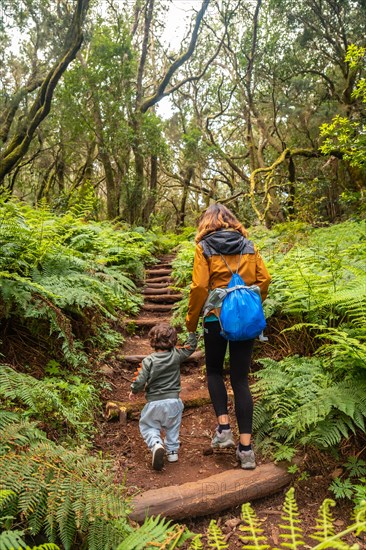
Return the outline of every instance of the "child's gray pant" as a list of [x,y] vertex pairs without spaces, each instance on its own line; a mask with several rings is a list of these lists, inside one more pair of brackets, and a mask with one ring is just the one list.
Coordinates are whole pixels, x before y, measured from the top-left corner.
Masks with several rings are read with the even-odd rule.
[[167,452],[178,451],[180,443],[179,438],[179,433],[184,405],[180,398],[176,399],[175,398],[148,402],[143,409],[141,413],[139,424],[141,434],[150,450],[156,443],[164,444],[160,435],[161,429],[165,430],[165,437],[164,442]]

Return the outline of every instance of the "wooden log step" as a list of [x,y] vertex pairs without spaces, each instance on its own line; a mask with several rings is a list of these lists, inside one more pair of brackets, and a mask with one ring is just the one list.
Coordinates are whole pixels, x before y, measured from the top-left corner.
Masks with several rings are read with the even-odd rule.
[[136,328],[150,328],[154,326],[159,323],[170,323],[170,318],[164,317],[155,317],[153,318],[146,318],[132,319],[134,318],[124,320],[124,324],[132,324],[136,326]]
[[134,520],[140,522],[144,521],[147,516],[155,516],[159,515],[174,520],[215,514],[250,501],[274,494],[289,484],[292,478],[285,468],[271,464],[264,464],[251,471],[239,468],[225,471],[197,481],[155,489],[149,490],[134,497],[131,502],[133,509],[129,517]]
[[164,269],[168,269],[172,270],[172,263],[170,262],[162,262],[164,263],[156,264],[158,265],[152,267],[152,269],[157,269],[159,268]]
[[[151,282],[155,280],[153,279],[151,279],[149,283],[147,283],[149,288],[156,289],[166,288],[170,288],[170,287],[167,283],[167,281],[157,282],[159,283]],[[147,288],[146,286],[145,288]]]
[[[134,367],[138,364],[147,356],[145,355],[127,355],[125,356],[119,356],[120,359],[123,364],[128,364]],[[188,363],[193,362],[197,363],[202,359],[204,358],[204,352],[199,350],[199,351],[194,352],[193,354],[183,361],[183,363]]]
[[174,304],[159,304],[155,303],[149,304],[150,303],[145,303],[141,308],[145,311],[164,312],[171,312]]
[[182,299],[182,294],[161,294],[163,295],[154,296],[150,295],[146,297],[146,301],[150,302],[159,303],[174,303]]
[[145,279],[145,283],[147,284],[161,282],[168,284],[171,282],[171,277],[169,276],[160,276],[162,277],[147,278]]
[[[139,400],[126,402],[111,400],[106,403],[106,413],[105,415],[108,420],[116,419],[117,413],[122,412],[129,419],[133,413],[140,412],[146,404],[146,402],[142,393],[138,395],[142,397],[137,399]],[[184,403],[185,409],[189,408],[200,407],[212,403],[207,390],[204,391],[195,393],[188,397],[186,396],[182,390],[181,398]]]
[[148,274],[150,278],[153,277],[166,276],[171,274],[171,269],[162,268],[164,269],[157,268],[159,269],[148,269],[146,270],[146,274]]
[[142,293],[145,295],[156,295],[173,294],[177,291],[166,286],[159,288],[153,288],[149,286],[143,289]]

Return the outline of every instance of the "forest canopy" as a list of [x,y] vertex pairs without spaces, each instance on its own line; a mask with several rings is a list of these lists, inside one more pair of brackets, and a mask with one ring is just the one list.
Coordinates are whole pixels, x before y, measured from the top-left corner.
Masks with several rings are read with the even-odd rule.
[[[212,0],[181,2],[163,0],[90,2],[86,0],[21,0],[17,2],[3,0],[0,30],[1,55],[0,84],[0,190],[35,205],[44,200],[56,212],[63,213],[82,196],[92,193],[95,199],[95,217],[122,220],[134,225],[157,226],[170,229],[194,222],[199,211],[213,200],[228,204],[248,224],[259,221],[270,225],[295,218],[307,222],[332,222],[362,213],[365,182],[365,66],[366,4],[360,0],[256,1]],[[159,107],[163,98],[168,109]]]

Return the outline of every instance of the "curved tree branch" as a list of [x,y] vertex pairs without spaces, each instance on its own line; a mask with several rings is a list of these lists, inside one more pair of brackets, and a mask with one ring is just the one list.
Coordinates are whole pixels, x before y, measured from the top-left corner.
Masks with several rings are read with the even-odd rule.
[[[166,89],[173,75],[193,54],[197,41],[199,29],[204,15],[208,7],[209,0],[203,0],[202,6],[197,14],[194,27],[189,45],[186,51],[175,61],[172,64],[167,70],[156,90],[154,94],[143,101],[140,106],[140,110],[143,114],[151,107],[157,103],[161,98],[167,95]],[[173,89],[178,89],[175,85],[168,93],[172,93]]]
[[45,77],[28,115],[15,135],[0,155],[0,184],[2,183],[6,174],[10,173],[26,153],[33,138],[35,131],[50,111],[53,94],[58,82],[70,63],[75,57],[82,44],[83,37],[82,32],[82,28],[89,2],[89,0],[78,0],[70,28],[65,41],[65,48],[63,53]]

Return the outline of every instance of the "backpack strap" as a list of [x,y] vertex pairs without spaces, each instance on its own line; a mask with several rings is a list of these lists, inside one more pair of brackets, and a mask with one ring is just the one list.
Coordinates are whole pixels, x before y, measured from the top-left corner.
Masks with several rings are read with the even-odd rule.
[[231,273],[233,275],[238,273],[239,268],[241,259],[243,252],[241,252],[239,256],[238,264],[236,269],[234,273],[232,270],[225,259],[225,258],[220,252],[220,255],[226,266]]

